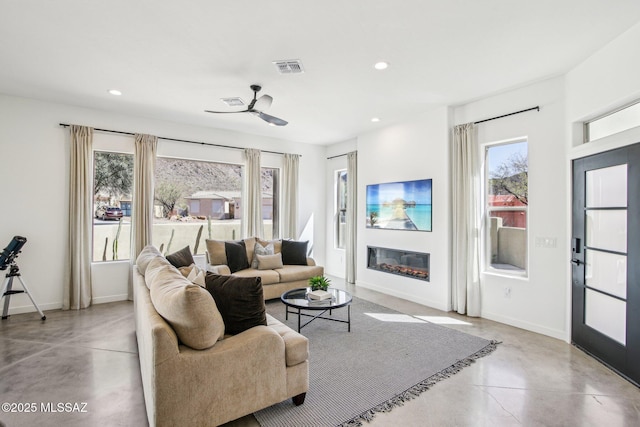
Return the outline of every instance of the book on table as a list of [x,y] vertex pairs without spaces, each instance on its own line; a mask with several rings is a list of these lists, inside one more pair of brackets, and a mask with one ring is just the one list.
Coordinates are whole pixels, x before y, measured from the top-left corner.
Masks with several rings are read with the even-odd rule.
[[330,292],[321,290],[316,290],[308,293],[308,298],[312,300],[321,301],[328,300],[326,299],[331,299],[333,295]]

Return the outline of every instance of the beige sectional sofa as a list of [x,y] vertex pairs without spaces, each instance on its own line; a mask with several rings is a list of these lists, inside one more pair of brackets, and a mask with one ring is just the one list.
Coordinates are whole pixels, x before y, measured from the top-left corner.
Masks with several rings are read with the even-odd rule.
[[[308,286],[308,281],[311,277],[324,275],[324,267],[316,265],[315,261],[311,258],[306,256],[306,242],[297,242],[277,240],[267,241],[252,237],[235,242],[212,240],[206,240],[207,252],[207,270],[222,275],[231,275],[241,277],[261,277],[265,300],[278,298],[287,290]],[[233,247],[229,243],[240,243],[245,247],[247,266],[237,262],[237,251],[232,254]],[[273,255],[256,255],[256,251],[260,249],[258,245],[264,248],[272,246]],[[287,256],[292,250],[303,251],[296,256]],[[291,259],[298,264],[287,264],[287,259]],[[233,269],[234,265],[246,268]],[[281,263],[278,263],[278,255],[281,255]]]
[[266,325],[255,326],[235,335],[225,334],[222,319],[212,295],[208,290],[189,281],[152,246],[147,246],[138,257],[133,279],[136,331],[145,403],[150,426],[217,426],[290,398],[296,405],[302,403],[308,387],[308,339],[266,314]]

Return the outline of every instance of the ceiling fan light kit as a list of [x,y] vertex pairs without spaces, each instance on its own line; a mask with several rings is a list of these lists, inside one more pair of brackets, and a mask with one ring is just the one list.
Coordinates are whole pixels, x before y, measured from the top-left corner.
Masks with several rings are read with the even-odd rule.
[[[246,110],[234,111],[217,111],[205,110],[205,112],[219,114],[242,113],[250,113],[258,117],[273,126],[284,126],[288,124],[288,122],[284,120],[267,114],[262,112],[271,106],[273,99],[270,95],[266,94],[257,99],[257,93],[262,89],[260,85],[254,85],[249,86],[254,93],[253,98]],[[229,99],[241,99],[239,98],[226,98]]]

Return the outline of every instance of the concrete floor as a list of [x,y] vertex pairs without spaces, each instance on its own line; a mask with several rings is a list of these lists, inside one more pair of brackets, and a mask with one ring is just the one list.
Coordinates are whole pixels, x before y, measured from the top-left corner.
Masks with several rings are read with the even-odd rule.
[[[502,341],[496,351],[427,391],[414,400],[388,413],[378,414],[368,426],[602,426],[640,426],[640,390],[593,359],[564,342],[484,319],[473,319],[437,310],[361,288],[347,287],[357,296],[411,315],[438,316],[443,320],[452,319],[470,323],[447,326],[482,337]],[[142,426],[147,424],[141,385],[131,302],[119,302],[94,306],[84,311],[47,311],[47,321],[41,322],[37,313],[16,315],[0,322],[0,403],[13,403],[8,412],[4,405],[0,413],[0,426]],[[227,424],[226,427],[258,427],[252,415]],[[334,279],[333,285],[345,287],[339,280]]]

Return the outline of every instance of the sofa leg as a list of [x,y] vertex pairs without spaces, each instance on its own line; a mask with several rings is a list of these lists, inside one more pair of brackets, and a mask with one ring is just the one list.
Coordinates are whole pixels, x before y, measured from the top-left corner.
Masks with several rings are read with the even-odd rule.
[[296,407],[304,403],[305,397],[306,397],[306,393],[302,393],[293,397],[292,396],[292,401]]

